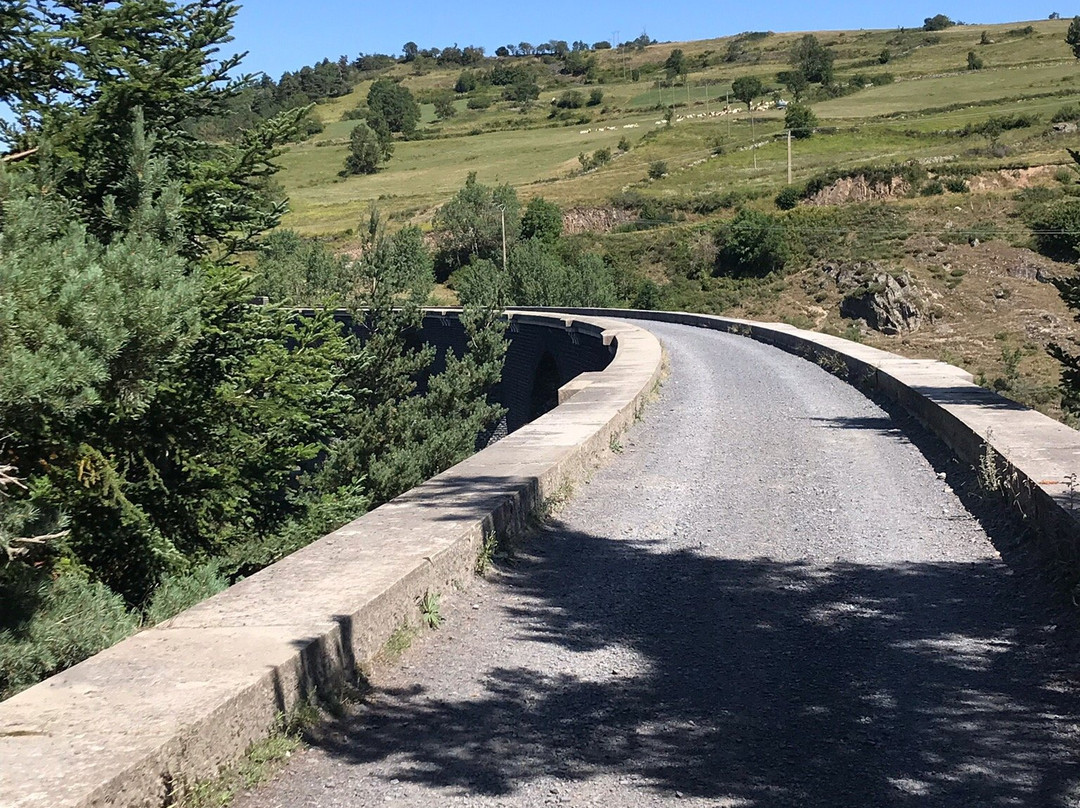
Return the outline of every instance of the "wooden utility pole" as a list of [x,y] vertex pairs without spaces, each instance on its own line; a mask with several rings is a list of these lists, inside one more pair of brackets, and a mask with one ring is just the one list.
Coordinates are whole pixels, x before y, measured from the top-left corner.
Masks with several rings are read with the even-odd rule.
[[752,140],[751,147],[753,154],[754,171],[758,170],[757,156],[756,152],[757,150],[756,137],[752,105],[752,101],[748,104],[752,133]]
[[788,128],[787,133],[787,184],[792,185],[792,130]]

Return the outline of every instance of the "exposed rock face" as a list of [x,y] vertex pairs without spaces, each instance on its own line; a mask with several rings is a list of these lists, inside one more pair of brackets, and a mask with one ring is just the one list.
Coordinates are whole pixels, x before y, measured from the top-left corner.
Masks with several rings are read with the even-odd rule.
[[1021,169],[1004,169],[990,172],[969,178],[968,183],[972,192],[1007,189],[1021,189],[1043,184],[1049,184],[1053,182],[1056,171],[1060,170],[1060,166],[1038,166]]
[[1052,277],[1044,271],[1043,267],[1030,264],[1019,263],[1006,269],[1006,275],[1010,277],[1020,278],[1028,280],[1033,280],[1043,283],[1052,283]]
[[840,179],[820,191],[804,203],[808,205],[835,205],[886,200],[905,196],[910,190],[910,184],[900,177],[895,177],[886,183],[873,183],[861,175],[855,177]]
[[874,262],[857,262],[850,264],[826,264],[822,270],[837,283],[837,288],[845,295],[840,307],[840,315],[846,318],[864,320],[868,327],[885,334],[896,334],[918,330],[922,322],[925,302],[908,273],[892,274]]
[[594,208],[579,207],[566,210],[563,215],[563,232],[568,235],[572,235],[585,232],[607,233],[621,225],[635,220],[637,216],[633,212],[613,207],[598,207]]

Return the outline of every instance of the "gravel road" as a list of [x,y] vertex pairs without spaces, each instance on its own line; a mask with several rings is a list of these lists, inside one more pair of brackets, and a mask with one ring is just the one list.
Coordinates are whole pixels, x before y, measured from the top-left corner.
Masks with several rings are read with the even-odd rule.
[[1021,566],[1016,526],[976,507],[970,471],[946,460],[939,446],[814,365],[744,338],[678,326],[649,324],[670,351],[671,376],[618,452],[495,575],[443,600],[444,628],[428,632],[393,666],[377,672],[371,699],[324,728],[275,780],[236,800],[237,808],[324,806],[648,806],[671,803],[706,806],[1044,806],[1080,804],[1079,709],[1056,619]]

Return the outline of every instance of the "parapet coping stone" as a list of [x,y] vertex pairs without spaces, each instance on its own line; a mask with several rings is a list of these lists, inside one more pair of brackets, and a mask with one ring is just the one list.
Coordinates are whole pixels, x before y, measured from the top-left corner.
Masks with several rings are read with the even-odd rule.
[[[426,594],[469,582],[485,535],[520,530],[533,510],[583,477],[615,436],[633,422],[660,378],[662,361],[660,342],[649,332],[630,323],[602,318],[507,312],[512,331],[526,324],[566,329],[581,339],[598,339],[615,350],[608,368],[570,383],[566,403],[433,478],[206,601],[0,703],[0,807],[5,808],[75,808],[170,805],[192,782],[213,776],[274,730],[281,717],[308,699],[336,691],[363,674],[394,632],[404,624],[419,625],[418,601]],[[435,316],[457,317],[453,310],[435,310]]]
[[938,360],[912,359],[831,335],[801,329],[782,323],[767,323],[695,313],[591,308],[528,308],[535,313],[562,312],[569,316],[596,316],[667,322],[724,331],[764,342],[815,361],[854,384],[879,391],[906,409],[949,446],[959,459],[977,468],[993,468],[1003,493],[1034,528],[1044,554],[1080,572],[1080,432],[976,384],[970,372]]

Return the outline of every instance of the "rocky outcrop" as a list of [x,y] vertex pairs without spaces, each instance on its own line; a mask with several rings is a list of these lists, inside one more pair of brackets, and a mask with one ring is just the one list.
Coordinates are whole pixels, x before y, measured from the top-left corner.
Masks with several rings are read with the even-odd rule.
[[804,204],[817,206],[880,201],[898,198],[907,195],[910,190],[910,184],[900,176],[891,178],[888,182],[874,182],[861,175],[839,179],[807,199]]
[[1052,283],[1052,276],[1045,271],[1043,267],[1034,265],[1030,263],[1019,262],[1013,266],[1009,267],[1005,270],[1005,274],[1010,277],[1018,278],[1037,281],[1041,283]]
[[898,334],[917,330],[922,323],[926,306],[925,300],[907,273],[891,273],[874,262],[857,262],[849,264],[827,264],[822,268],[824,273],[835,281],[838,289],[844,296],[840,306],[841,317],[865,321],[868,327],[885,334]]
[[565,211],[563,215],[563,234],[572,235],[585,232],[605,233],[612,231],[618,226],[637,220],[637,215],[631,211],[613,207],[576,207]]

